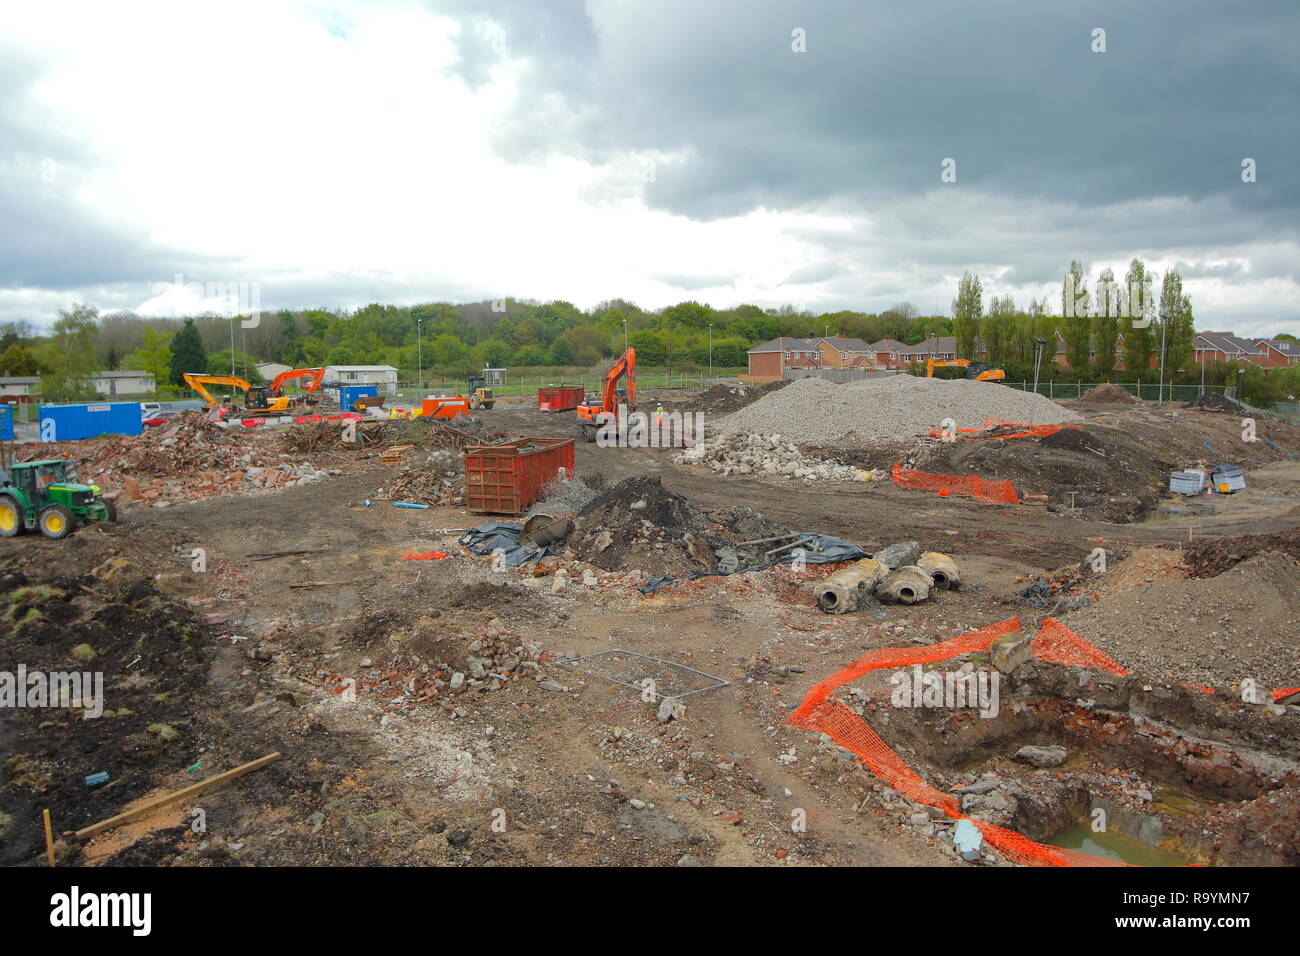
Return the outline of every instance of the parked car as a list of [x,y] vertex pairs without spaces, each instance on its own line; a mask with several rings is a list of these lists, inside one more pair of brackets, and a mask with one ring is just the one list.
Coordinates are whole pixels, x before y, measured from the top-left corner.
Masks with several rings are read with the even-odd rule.
[[150,418],[154,416],[161,411],[161,407],[159,403],[153,402],[145,402],[140,404],[142,416],[142,420]]
[[147,428],[152,428],[161,426],[177,416],[178,412],[168,410],[166,411],[158,411],[151,415],[142,419],[143,426]]

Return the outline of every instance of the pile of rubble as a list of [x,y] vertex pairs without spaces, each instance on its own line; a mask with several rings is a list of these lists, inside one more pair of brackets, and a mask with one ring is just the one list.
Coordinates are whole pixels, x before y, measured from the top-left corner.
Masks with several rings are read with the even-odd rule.
[[702,536],[712,523],[707,515],[691,506],[685,498],[663,488],[658,477],[635,477],[624,480],[591,500],[577,515],[574,531],[566,543],[565,556],[580,559],[606,571],[634,568],[653,574],[671,574],[688,567],[711,571],[714,567],[713,546]]
[[872,473],[850,466],[804,456],[795,443],[778,434],[762,434],[745,432],[712,436],[673,457],[674,462],[681,464],[702,464],[723,475],[765,475],[810,480],[872,480]]
[[858,444],[879,439],[902,439],[927,434],[930,427],[942,427],[946,419],[960,427],[981,427],[986,417],[1028,424],[1061,424],[1076,420],[1080,416],[1040,395],[993,383],[968,380],[945,380],[900,374],[878,379],[867,379],[839,385],[817,378],[800,379],[719,421],[718,431],[798,434],[805,443],[832,444]]
[[454,451],[438,450],[429,454],[422,466],[406,469],[374,491],[370,497],[421,504],[446,506],[463,504],[463,458]]
[[81,480],[95,482],[121,506],[137,501],[161,506],[176,500],[196,499],[257,489],[271,489],[314,482],[338,471],[326,471],[306,461],[293,462],[287,454],[272,454],[272,445],[265,437],[223,428],[208,421],[200,411],[188,411],[176,417],[169,425],[134,436],[113,436],[78,441],[24,446],[24,461],[65,456],[77,463]]

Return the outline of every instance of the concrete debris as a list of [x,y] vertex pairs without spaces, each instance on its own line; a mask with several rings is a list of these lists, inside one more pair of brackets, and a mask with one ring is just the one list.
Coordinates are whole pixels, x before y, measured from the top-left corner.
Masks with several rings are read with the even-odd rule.
[[1014,759],[1018,762],[1027,763],[1039,769],[1047,769],[1061,766],[1067,758],[1067,752],[1065,748],[1059,745],[1042,746],[1026,745],[1015,752]]
[[1035,424],[1058,424],[1076,420],[1079,416],[1043,396],[991,382],[926,378],[902,374],[836,385],[821,378],[803,378],[724,418],[717,427],[722,434],[752,431],[761,433],[798,434],[803,442],[823,444],[850,443],[927,435],[929,428],[941,425],[950,418],[958,428],[982,426],[986,415],[1002,420]]
[[915,541],[904,541],[895,543],[879,550],[872,557],[891,571],[903,566],[916,564],[921,556],[921,549],[919,543]]
[[711,437],[674,456],[673,461],[682,464],[704,465],[723,475],[762,475],[810,480],[871,480],[872,473],[846,465],[804,456],[795,443],[778,434],[765,434],[738,432]]
[[955,562],[950,556],[937,552],[926,552],[915,562],[917,566],[930,575],[934,587],[942,590],[951,589],[958,589],[960,585],[960,572]]

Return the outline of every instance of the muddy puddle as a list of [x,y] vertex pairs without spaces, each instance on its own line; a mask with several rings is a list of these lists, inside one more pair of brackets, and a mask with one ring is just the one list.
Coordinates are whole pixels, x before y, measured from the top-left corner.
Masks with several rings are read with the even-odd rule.
[[1049,838],[1045,842],[1051,845],[1107,858],[1135,866],[1154,867],[1175,867],[1192,865],[1193,861],[1156,847],[1150,847],[1137,840],[1113,831],[1094,832],[1089,820],[1082,820],[1063,831]]

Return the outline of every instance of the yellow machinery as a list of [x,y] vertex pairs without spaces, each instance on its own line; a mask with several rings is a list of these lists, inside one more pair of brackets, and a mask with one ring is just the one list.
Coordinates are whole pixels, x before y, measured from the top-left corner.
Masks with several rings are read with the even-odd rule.
[[993,369],[985,370],[983,364],[965,359],[954,359],[937,361],[931,358],[927,358],[927,377],[934,377],[934,368],[953,367],[958,367],[966,369],[966,378],[981,381],[997,381],[1005,379],[1005,372],[1001,369]]
[[244,409],[250,412],[286,412],[294,406],[294,401],[287,396],[281,395],[272,397],[267,386],[252,385],[243,379],[231,376],[213,376],[184,373],[183,377],[187,386],[195,391],[212,407],[224,404],[208,392],[204,385],[226,385],[244,392]]

